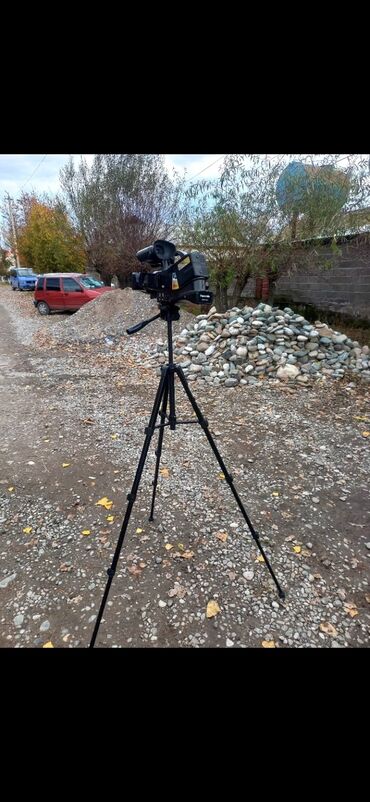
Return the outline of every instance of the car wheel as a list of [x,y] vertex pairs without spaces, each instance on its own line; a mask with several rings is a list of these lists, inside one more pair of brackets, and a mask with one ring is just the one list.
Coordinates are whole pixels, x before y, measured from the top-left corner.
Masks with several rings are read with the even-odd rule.
[[50,309],[47,303],[43,301],[42,301],[38,303],[37,308],[40,314],[42,315],[46,315],[50,314]]
[[12,286],[12,290],[15,291],[16,291],[16,287]]

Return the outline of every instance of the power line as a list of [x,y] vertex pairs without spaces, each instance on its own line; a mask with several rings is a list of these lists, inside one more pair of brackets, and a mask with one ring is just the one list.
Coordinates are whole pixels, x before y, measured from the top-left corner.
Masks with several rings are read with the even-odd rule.
[[224,158],[223,154],[222,156],[215,160],[215,161],[204,168],[198,173],[190,177],[187,181],[190,181],[197,177],[204,172],[214,165],[222,159]]
[[29,182],[36,172],[46,158],[48,154],[45,154],[34,170],[29,178],[24,182],[20,188],[22,190],[25,185]]

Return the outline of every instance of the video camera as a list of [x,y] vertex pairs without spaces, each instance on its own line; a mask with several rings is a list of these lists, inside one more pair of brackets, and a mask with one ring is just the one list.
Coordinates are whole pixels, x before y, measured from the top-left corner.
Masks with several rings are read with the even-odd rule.
[[194,304],[203,305],[212,304],[213,294],[208,291],[208,269],[204,255],[196,251],[186,254],[177,250],[173,243],[163,240],[157,240],[154,244],[138,251],[136,255],[140,262],[147,263],[152,267],[161,265],[162,269],[151,272],[135,272],[131,274],[132,284],[132,289],[149,293],[151,298],[157,298],[160,303],[174,303],[182,300],[186,300]]

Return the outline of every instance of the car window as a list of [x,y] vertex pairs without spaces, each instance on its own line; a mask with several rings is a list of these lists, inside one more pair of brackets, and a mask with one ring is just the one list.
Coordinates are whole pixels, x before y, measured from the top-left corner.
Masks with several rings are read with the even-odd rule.
[[44,278],[42,277],[38,279],[37,284],[37,289],[42,291],[43,287]]
[[80,292],[81,288],[79,284],[75,279],[71,278],[63,278],[63,287],[65,292],[70,292],[72,291],[77,292],[75,291]]
[[87,276],[85,276],[81,278],[81,282],[84,286],[92,288],[95,288],[99,287],[104,286],[103,283],[97,280]]
[[21,268],[17,270],[19,276],[28,276],[33,274],[33,270],[30,268]]
[[58,278],[47,278],[46,281],[46,290],[59,291],[60,291],[60,279]]

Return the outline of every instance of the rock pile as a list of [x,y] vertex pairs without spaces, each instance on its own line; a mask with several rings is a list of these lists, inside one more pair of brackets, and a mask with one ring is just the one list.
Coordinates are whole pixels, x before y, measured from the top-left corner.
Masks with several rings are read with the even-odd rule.
[[[242,309],[235,308],[219,314],[213,306],[207,315],[199,315],[186,325],[175,340],[175,361],[182,366],[189,381],[201,379],[208,383],[233,387],[239,384],[256,383],[262,378],[286,381],[296,381],[303,384],[329,377],[336,379],[346,376],[357,375],[370,382],[370,355],[368,346],[361,347],[359,343],[317,321],[314,325],[288,307],[281,309],[261,303],[255,308],[246,306]],[[167,361],[166,343],[157,340],[157,359],[161,364]]]

